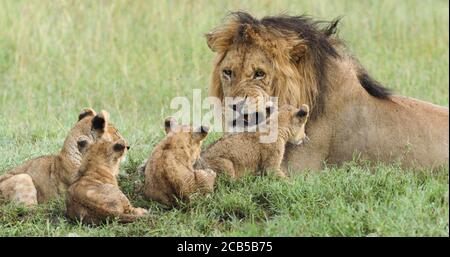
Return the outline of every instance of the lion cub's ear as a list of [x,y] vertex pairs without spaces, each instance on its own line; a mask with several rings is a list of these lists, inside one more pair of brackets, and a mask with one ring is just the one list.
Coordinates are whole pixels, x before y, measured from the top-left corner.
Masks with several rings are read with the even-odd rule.
[[198,142],[201,141],[207,137],[209,131],[209,127],[205,125],[202,125],[194,130],[192,134],[194,140]]
[[78,117],[78,121],[82,120],[84,118],[89,116],[93,116],[97,115],[95,111],[91,108],[87,108],[83,109],[80,113]]
[[92,129],[96,130],[101,131],[103,132],[108,125],[109,121],[109,113],[104,110],[101,111],[101,112],[92,119]]
[[164,126],[166,134],[170,133],[168,132],[174,131],[175,127],[178,125],[177,120],[173,117],[167,117],[164,122]]

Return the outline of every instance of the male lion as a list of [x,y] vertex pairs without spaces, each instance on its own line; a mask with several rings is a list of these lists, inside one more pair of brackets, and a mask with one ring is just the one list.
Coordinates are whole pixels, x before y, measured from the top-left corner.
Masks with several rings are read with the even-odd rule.
[[117,130],[114,125],[109,123],[109,114],[104,110],[98,115],[93,109],[89,108],[84,110],[79,114],[77,123],[70,131],[59,154],[38,157],[28,161],[0,176],[0,196],[6,200],[24,204],[30,206],[45,202],[58,196],[63,195],[70,184],[74,181],[80,165],[82,157],[77,145],[85,141],[94,141],[101,139],[115,141],[123,138]]
[[277,138],[273,142],[267,143],[261,143],[260,137],[268,134],[268,131],[238,133],[227,135],[215,142],[202,152],[201,157],[201,164],[217,172],[224,171],[233,178],[241,177],[245,171],[255,172],[266,171],[275,172],[275,175],[281,178],[286,178],[286,174],[282,171],[281,166],[287,142],[295,145],[299,145],[307,138],[305,132],[305,127],[309,114],[309,109],[307,105],[302,105],[300,109],[294,107],[290,105],[286,105],[273,112],[268,119],[269,127],[273,126],[277,131]]
[[208,133],[208,128],[204,126],[194,130],[192,127],[184,125],[177,125],[176,120],[168,117],[165,121],[165,129],[167,136],[159,143],[155,147],[145,166],[145,180],[144,193],[147,198],[154,200],[164,205],[172,207],[176,205],[176,198],[185,201],[189,201],[192,194],[197,192],[202,193],[208,193],[213,191],[216,175],[214,171],[207,169],[194,169],[193,164],[198,160],[201,150],[201,145]]
[[99,224],[110,218],[118,217],[120,222],[131,222],[145,215],[147,211],[141,208],[134,208],[130,203],[126,196],[122,193],[118,185],[116,177],[119,172],[120,163],[124,158],[129,147],[123,139],[113,142],[101,140],[86,147],[86,144],[79,144],[79,148],[81,152],[85,152],[80,168],[77,180],[70,186],[67,192],[66,202],[67,214],[71,219],[78,219],[86,223],[95,224]]
[[268,95],[278,97],[279,105],[290,104],[298,107],[305,102],[311,109],[311,116],[306,128],[310,140],[309,144],[287,148],[283,165],[287,166],[292,165],[295,170],[320,170],[325,160],[331,164],[339,164],[352,159],[356,152],[364,159],[389,163],[400,160],[404,168],[427,168],[434,169],[442,165],[448,165],[449,155],[449,109],[414,99],[393,95],[372,78],[357,60],[347,51],[343,42],[334,36],[339,19],[329,23],[315,21],[305,16],[289,16],[285,15],[268,17],[259,20],[244,12],[237,12],[232,14],[226,22],[206,34],[207,42],[210,49],[217,54],[210,87],[210,95],[221,98],[228,97],[246,97],[251,90],[265,91]]

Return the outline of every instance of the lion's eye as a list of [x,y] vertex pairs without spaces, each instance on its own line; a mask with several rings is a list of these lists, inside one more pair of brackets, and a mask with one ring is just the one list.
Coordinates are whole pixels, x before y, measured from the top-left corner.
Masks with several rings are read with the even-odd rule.
[[232,74],[232,71],[228,69],[224,69],[222,72],[225,77],[230,78],[231,78]]
[[265,72],[261,70],[256,70],[254,74],[254,79],[261,79],[265,77]]

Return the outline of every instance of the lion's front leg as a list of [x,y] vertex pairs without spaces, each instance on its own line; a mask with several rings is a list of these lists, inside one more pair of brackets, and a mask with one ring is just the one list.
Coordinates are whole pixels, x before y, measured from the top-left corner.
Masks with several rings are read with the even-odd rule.
[[287,171],[291,170],[290,171],[294,173],[306,171],[319,171],[323,169],[325,160],[326,160],[327,154],[322,152],[318,152],[314,151],[314,148],[306,146],[298,145],[300,146],[287,146],[284,158],[282,164],[283,169]]
[[281,168],[280,168],[273,170],[275,174],[278,178],[285,179],[287,179],[287,176],[285,172],[283,172]]
[[130,202],[128,198],[121,192],[121,200],[123,207],[124,210],[123,213],[128,214],[134,215],[137,217],[142,217],[149,213],[148,212],[146,209],[138,207],[134,207]]
[[[329,155],[329,151],[333,132],[329,122],[326,117],[325,117],[312,121],[311,120],[306,128],[306,134],[310,140],[299,145],[295,145],[288,143],[285,150],[282,166],[284,170],[289,170],[294,173],[306,171],[319,171],[323,169],[325,162]],[[330,124],[334,124],[333,120]]]
[[218,157],[211,160],[210,159],[208,163],[212,170],[213,170],[219,173],[220,172],[224,172],[229,175],[232,179],[235,179],[241,175],[242,174],[238,174],[238,172],[235,168],[234,164],[231,160],[224,158]]
[[272,152],[272,155],[266,157],[266,158],[265,162],[262,168],[267,172],[272,173],[277,177],[282,179],[286,179],[287,177],[286,173],[283,170],[281,166],[283,156],[282,156],[284,151],[280,151],[280,154],[276,154]]

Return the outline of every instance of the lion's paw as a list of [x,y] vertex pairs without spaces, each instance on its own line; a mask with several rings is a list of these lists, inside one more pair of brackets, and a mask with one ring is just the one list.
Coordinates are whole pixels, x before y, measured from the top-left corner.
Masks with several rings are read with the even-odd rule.
[[146,209],[142,208],[135,208],[134,210],[134,214],[138,216],[144,216],[149,213],[148,212]]

